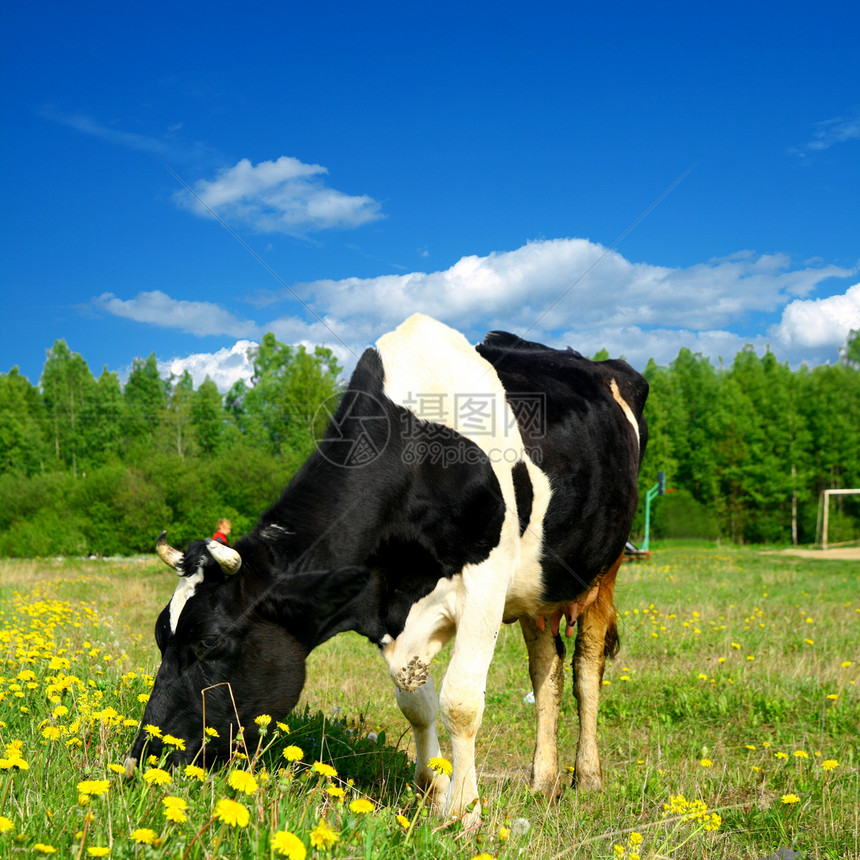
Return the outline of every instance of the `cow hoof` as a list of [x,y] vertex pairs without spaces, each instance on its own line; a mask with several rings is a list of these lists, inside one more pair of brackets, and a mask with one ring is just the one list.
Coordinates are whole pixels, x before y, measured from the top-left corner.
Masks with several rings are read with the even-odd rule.
[[538,781],[533,779],[530,784],[530,789],[533,795],[544,798],[549,804],[553,804],[559,800],[563,791],[563,787],[560,779],[556,777],[550,780],[548,779]]
[[481,808],[480,803],[476,803],[473,809],[463,814],[460,818],[464,831],[475,831],[482,825]]
[[419,789],[423,791],[426,799],[426,803],[432,814],[439,816],[444,814],[446,801],[450,783],[450,778],[443,774],[436,775],[431,772],[432,776],[428,779],[422,779],[417,782]]
[[410,660],[406,666],[393,674],[393,679],[396,685],[401,689],[408,692],[412,692],[425,684],[430,674],[430,669],[428,664],[423,662],[417,655]]

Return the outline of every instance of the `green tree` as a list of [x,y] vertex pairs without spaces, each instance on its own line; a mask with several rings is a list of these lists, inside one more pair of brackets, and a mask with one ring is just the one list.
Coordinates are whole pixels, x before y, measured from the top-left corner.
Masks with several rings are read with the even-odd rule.
[[224,434],[225,414],[221,395],[215,383],[208,376],[194,393],[191,406],[192,419],[199,448],[204,455],[211,456],[216,454],[221,445]]
[[37,389],[21,373],[16,365],[8,374],[0,374],[0,473],[8,472],[25,475],[35,474],[43,468],[45,452],[43,432],[46,417],[42,400]]
[[136,358],[124,390],[125,436],[129,443],[147,450],[153,448],[160,435],[165,422],[167,406],[167,386],[159,374],[155,354],[153,353],[146,359]]
[[95,381],[84,359],[78,354],[71,351],[64,340],[57,340],[48,352],[40,382],[49,422],[51,442],[56,463],[70,468],[77,477],[79,462],[86,458],[86,439],[84,419],[91,411],[95,394]]
[[119,376],[105,367],[96,381],[95,394],[87,421],[88,450],[90,462],[95,465],[102,465],[113,459],[121,459],[124,452],[125,442],[123,433],[124,429],[124,402]]
[[194,397],[193,379],[187,369],[179,376],[171,375],[168,384],[168,390],[166,408],[166,428],[169,433],[173,448],[180,459],[185,458],[194,445],[193,401]]
[[860,330],[851,330],[847,338],[846,343],[839,351],[840,355],[840,361],[846,366],[854,370],[860,370]]
[[324,430],[327,413],[319,408],[322,403],[338,395],[338,376],[341,370],[333,353],[328,348],[317,346],[311,353],[302,345],[295,347],[278,342],[272,333],[267,333],[251,355],[254,365],[253,387],[236,390],[237,396],[230,398],[233,404],[238,403],[240,396],[243,417],[251,432],[262,430],[275,452],[299,451],[307,455],[312,451],[318,434]]
[[720,386],[716,370],[709,360],[700,354],[693,354],[688,348],[682,348],[678,356],[670,365],[671,395],[671,425],[674,437],[673,451],[677,462],[676,486],[687,488],[696,499],[710,505],[719,504],[718,479],[716,472],[720,398]]

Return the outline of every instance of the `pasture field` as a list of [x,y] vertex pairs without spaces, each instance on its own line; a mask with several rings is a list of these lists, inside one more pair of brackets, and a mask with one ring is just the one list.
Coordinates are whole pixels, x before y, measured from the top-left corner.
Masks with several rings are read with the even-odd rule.
[[[168,600],[176,580],[157,559],[0,561],[0,859],[55,853],[58,857],[167,858],[471,858],[475,857],[598,858],[765,858],[785,847],[813,860],[860,858],[860,774],[858,763],[860,632],[860,565],[855,561],[823,561],[769,554],[748,547],[658,546],[650,560],[622,567],[615,599],[620,614],[621,652],[606,670],[599,724],[605,788],[599,795],[566,789],[555,806],[530,797],[526,784],[534,734],[525,649],[517,625],[502,628],[487,687],[487,706],[478,744],[479,783],[486,798],[482,828],[466,833],[459,822],[430,818],[408,785],[410,741],[376,649],[354,634],[337,636],[310,656],[304,700],[288,720],[272,714],[265,746],[216,773],[146,764],[131,782],[120,773],[159,660],[152,633],[156,614]],[[577,725],[568,670],[559,743],[562,767],[573,765]],[[437,685],[444,672],[447,649],[438,657]]]

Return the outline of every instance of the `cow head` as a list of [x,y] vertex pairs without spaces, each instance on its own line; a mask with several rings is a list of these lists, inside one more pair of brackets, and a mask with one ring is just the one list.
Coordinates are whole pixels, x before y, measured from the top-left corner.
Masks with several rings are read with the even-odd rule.
[[129,776],[144,755],[159,755],[165,750],[164,735],[184,740],[184,750],[169,746],[171,763],[213,761],[227,758],[242,726],[246,746],[253,752],[259,739],[255,718],[265,713],[279,720],[295,706],[305,681],[305,659],[311,649],[339,631],[354,629],[378,642],[378,587],[367,567],[347,567],[334,570],[291,573],[276,570],[265,544],[251,537],[233,549],[213,541],[195,541],[182,552],[167,545],[163,532],[156,547],[159,555],[180,576],[173,598],[157,618],[155,635],[162,659],[142,721],[142,727],[125,763]]

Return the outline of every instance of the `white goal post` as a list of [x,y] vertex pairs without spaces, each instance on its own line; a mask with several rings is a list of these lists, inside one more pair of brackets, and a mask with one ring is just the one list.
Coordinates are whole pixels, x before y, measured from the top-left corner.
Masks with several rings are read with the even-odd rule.
[[826,551],[828,547],[829,500],[831,495],[839,495],[860,494],[860,488],[852,489],[828,489],[821,492],[819,500],[816,535],[816,544]]

